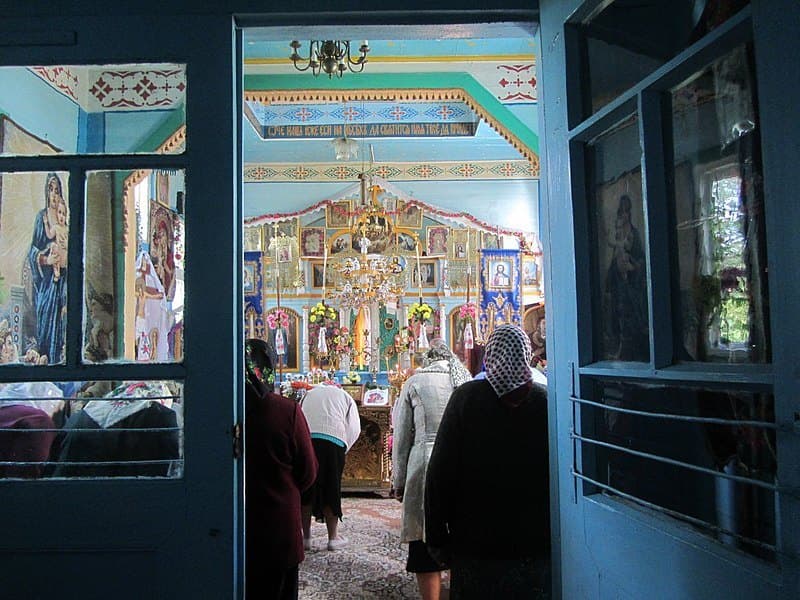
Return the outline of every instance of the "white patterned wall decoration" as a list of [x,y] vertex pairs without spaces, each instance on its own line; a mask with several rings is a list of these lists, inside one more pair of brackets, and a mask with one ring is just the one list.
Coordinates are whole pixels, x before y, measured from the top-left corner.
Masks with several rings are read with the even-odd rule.
[[154,64],[141,68],[136,65],[122,65],[118,67],[78,67],[72,66],[34,67],[30,70],[35,73],[58,91],[74,100],[87,112],[129,111],[147,109],[171,109],[184,103],[186,90],[186,80],[185,67],[181,65]]
[[[372,165],[372,173],[380,177],[394,181],[440,180],[444,181],[463,180],[522,180],[540,177],[539,168],[527,159],[510,160],[410,162],[376,163]],[[361,166],[338,163],[317,163],[305,165],[293,163],[247,163],[244,169],[244,183],[273,182],[289,182],[293,181],[314,182],[349,181],[356,179],[361,170]]]
[[51,66],[46,67],[33,67],[31,70],[54,88],[64,94],[76,101],[78,100],[79,92],[78,88],[79,84],[79,77],[78,72],[81,67]]

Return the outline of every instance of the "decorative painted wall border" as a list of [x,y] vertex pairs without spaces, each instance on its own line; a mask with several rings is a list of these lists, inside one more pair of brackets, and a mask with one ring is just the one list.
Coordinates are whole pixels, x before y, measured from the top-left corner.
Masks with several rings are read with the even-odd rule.
[[179,64],[155,64],[121,65],[117,68],[81,66],[63,66],[31,67],[31,71],[61,93],[69,97],[80,105],[86,112],[106,112],[160,109],[171,109],[185,103],[186,83],[185,68]]
[[334,89],[307,89],[310,80],[293,75],[279,76],[245,76],[244,100],[261,102],[268,105],[273,103],[344,102],[375,100],[404,101],[460,101],[466,104],[525,157],[532,165],[534,172],[539,172],[538,136],[518,118],[489,91],[467,73],[418,73],[414,74],[378,74],[361,78],[349,78],[332,82]]
[[[454,69],[465,70],[500,101],[507,104],[526,104],[538,102],[537,61],[535,55],[468,56],[458,56],[393,57],[381,56],[369,56],[369,70],[376,69],[381,73],[388,73],[453,72]],[[267,59],[245,59],[247,74],[285,74],[290,65],[287,57]]]
[[[538,162],[535,166],[527,160],[495,160],[491,161],[456,161],[375,163],[371,169],[371,173],[392,181],[416,181],[421,180],[436,181],[468,180],[472,181],[493,180],[515,180],[534,179],[539,177]],[[354,180],[362,170],[360,166],[337,162],[307,164],[285,163],[247,163],[244,168],[244,183],[281,182],[337,182]]]

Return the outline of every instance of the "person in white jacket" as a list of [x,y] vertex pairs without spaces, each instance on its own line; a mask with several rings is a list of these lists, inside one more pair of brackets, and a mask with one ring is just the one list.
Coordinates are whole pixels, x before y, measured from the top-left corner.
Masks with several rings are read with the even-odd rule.
[[393,462],[393,484],[394,496],[403,503],[403,515],[401,531],[401,542],[408,543],[409,547],[406,570],[416,575],[419,589],[423,600],[439,600],[441,592],[441,571],[448,568],[431,558],[424,541],[424,482],[428,462],[442,415],[454,389],[470,379],[471,375],[443,339],[434,337],[426,354],[428,365],[417,370],[402,386],[394,411]]
[[345,545],[347,540],[338,534],[338,523],[342,516],[341,501],[341,482],[345,459],[345,455],[357,440],[361,431],[360,419],[356,403],[350,395],[339,387],[328,385],[322,385],[310,389],[301,402],[302,409],[309,426],[312,442],[319,466],[317,478],[313,486],[303,494],[301,499],[302,507],[304,545],[307,550],[311,550],[311,515],[318,521],[324,521],[327,527],[328,539],[327,550],[335,550]]

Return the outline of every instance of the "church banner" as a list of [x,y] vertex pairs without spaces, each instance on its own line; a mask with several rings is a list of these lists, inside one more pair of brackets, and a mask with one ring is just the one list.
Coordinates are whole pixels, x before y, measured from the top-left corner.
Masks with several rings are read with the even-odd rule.
[[519,249],[481,249],[481,268],[480,275],[481,287],[479,327],[480,338],[484,341],[497,325],[508,324],[521,325],[521,298],[520,253]]

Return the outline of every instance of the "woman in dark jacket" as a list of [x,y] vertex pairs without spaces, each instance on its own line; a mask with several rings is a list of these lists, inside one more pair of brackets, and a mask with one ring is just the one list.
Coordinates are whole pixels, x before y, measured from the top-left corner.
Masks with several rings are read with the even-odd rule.
[[429,552],[451,566],[450,600],[482,600],[490,597],[512,600],[549,598],[550,521],[549,516],[547,403],[547,389],[532,382],[530,341],[525,332],[515,325],[502,325],[494,330],[487,340],[485,358],[486,378],[467,382],[454,390],[443,415],[428,465],[425,488],[425,531]]
[[263,340],[251,339],[246,342],[245,419],[245,503],[246,525],[246,560],[245,583],[247,598],[263,600],[296,600],[298,596],[298,568],[304,557],[301,527],[300,496],[315,481],[317,466],[308,426],[298,404],[272,392],[274,374],[271,348]]

